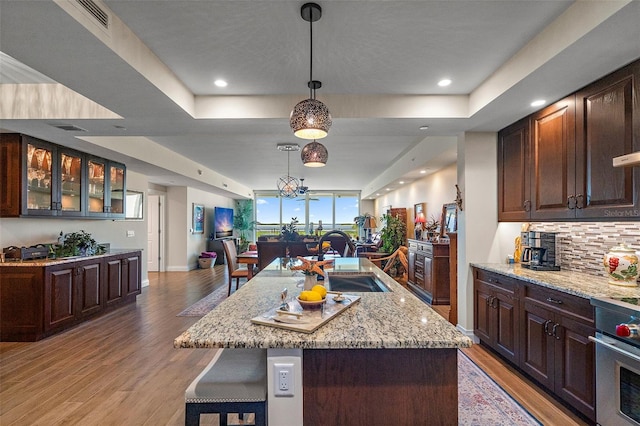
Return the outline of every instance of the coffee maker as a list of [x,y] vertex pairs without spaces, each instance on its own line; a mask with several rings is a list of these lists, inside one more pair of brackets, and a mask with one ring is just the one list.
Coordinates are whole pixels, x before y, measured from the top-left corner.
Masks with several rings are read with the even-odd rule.
[[556,264],[557,259],[556,252],[556,234],[548,232],[529,231],[521,233],[521,239],[523,247],[521,263],[523,267],[539,271],[556,271],[560,270],[560,266]]

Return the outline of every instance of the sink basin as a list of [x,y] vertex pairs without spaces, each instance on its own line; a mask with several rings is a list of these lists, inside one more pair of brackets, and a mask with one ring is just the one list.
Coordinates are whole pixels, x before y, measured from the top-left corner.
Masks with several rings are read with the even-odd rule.
[[327,277],[328,287],[331,291],[348,292],[387,292],[391,291],[381,280],[372,273],[348,272],[329,272]]

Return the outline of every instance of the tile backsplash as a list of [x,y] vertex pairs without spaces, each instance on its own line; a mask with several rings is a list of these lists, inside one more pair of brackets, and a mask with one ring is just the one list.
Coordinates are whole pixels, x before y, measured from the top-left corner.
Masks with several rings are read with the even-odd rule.
[[530,230],[557,233],[557,241],[556,248],[559,253],[560,261],[560,267],[564,270],[578,271],[597,276],[605,276],[603,261],[604,255],[613,247],[623,242],[636,251],[640,251],[640,222],[531,222]]

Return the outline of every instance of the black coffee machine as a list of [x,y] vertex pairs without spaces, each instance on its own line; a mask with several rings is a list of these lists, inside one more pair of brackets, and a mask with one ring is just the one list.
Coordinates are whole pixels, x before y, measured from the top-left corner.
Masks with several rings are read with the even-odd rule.
[[556,271],[560,270],[560,266],[556,264],[557,259],[556,252],[556,234],[548,232],[529,231],[521,233],[521,238],[523,249],[521,263],[523,267],[539,271]]

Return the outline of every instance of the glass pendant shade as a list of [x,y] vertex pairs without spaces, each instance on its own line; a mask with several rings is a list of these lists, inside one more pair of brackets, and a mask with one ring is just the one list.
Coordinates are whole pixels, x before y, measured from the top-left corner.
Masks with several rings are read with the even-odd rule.
[[305,166],[310,167],[321,167],[325,166],[328,159],[328,152],[325,146],[315,140],[304,146],[301,152],[301,158]]
[[291,112],[290,119],[290,126],[293,131],[295,136],[304,139],[321,139],[327,136],[327,134],[332,124],[332,119],[328,108],[321,102],[315,99],[309,98],[298,103]]

